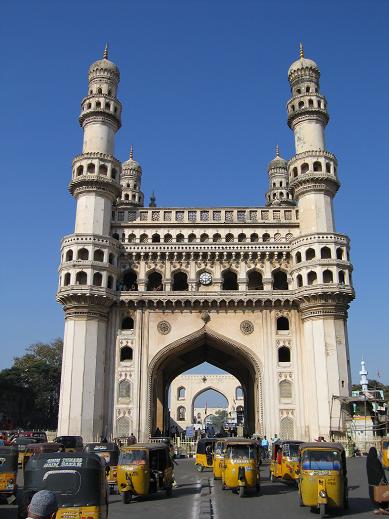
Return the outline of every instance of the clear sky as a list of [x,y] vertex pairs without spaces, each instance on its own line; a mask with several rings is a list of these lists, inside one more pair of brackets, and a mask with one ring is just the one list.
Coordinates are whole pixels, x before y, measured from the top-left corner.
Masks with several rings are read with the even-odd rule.
[[337,230],[351,236],[356,298],[350,308],[349,331],[353,375],[356,380],[362,354],[366,359],[370,377],[375,377],[379,368],[383,382],[389,383],[389,346],[385,322],[388,317],[388,277],[381,261],[388,252],[388,159],[382,159],[388,151],[389,45],[389,4],[386,0],[268,1],[207,0],[49,1],[3,2],[1,20],[2,123],[0,127],[2,191],[2,216],[0,368],[11,365],[13,357],[35,341],[48,341],[63,334],[63,312],[55,301],[60,238],[74,230],[75,204],[67,190],[73,156],[81,151],[82,134],[77,121],[81,99],[87,92],[87,67],[102,56],[105,40],[110,44],[110,57],[121,69],[119,97],[123,104],[122,128],[117,135],[116,157],[127,160],[131,142],[143,169],[143,187],[147,199],[154,188],[159,206],[263,205],[267,182],[267,165],[278,142],[285,159],[294,155],[292,133],[287,126],[285,105],[289,95],[287,68],[298,56],[299,41],[304,43],[306,57],[316,60],[322,72],[321,91],[327,96],[331,119],[326,133],[328,149],[338,157],[341,188],[334,201]]

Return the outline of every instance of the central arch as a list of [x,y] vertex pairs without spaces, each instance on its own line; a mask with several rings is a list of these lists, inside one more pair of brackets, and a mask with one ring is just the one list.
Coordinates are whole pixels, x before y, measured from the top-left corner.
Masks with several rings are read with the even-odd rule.
[[[226,410],[230,409],[230,402],[226,395],[220,390],[212,386],[213,385],[209,385],[205,387],[196,392],[192,397],[191,401],[190,406],[192,417],[194,416],[195,402],[198,397],[204,393],[211,390],[217,393],[223,397],[224,397],[227,403],[227,405]],[[211,407],[216,407],[214,406],[208,406]]]
[[171,383],[177,376],[203,362],[207,362],[235,376],[239,381],[242,387],[244,395],[245,430],[246,434],[262,433],[263,414],[262,395],[262,369],[259,359],[245,346],[216,332],[205,325],[199,330],[168,345],[155,355],[149,366],[148,375],[148,424],[149,434],[158,428],[162,431],[167,431],[169,426],[168,395],[168,389]]

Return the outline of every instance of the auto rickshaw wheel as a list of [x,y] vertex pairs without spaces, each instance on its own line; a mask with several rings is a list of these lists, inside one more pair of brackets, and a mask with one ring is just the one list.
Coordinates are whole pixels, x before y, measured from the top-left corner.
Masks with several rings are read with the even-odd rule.
[[244,486],[240,486],[239,489],[239,496],[240,498],[244,497],[245,493],[245,488]]
[[123,491],[121,495],[122,499],[122,502],[125,504],[129,504],[131,502],[132,496],[130,492],[126,491],[124,493]]
[[166,490],[166,495],[167,497],[171,497],[172,495],[172,486],[169,486]]
[[202,465],[198,464],[196,464],[196,469],[198,472],[202,472],[204,469],[204,467]]

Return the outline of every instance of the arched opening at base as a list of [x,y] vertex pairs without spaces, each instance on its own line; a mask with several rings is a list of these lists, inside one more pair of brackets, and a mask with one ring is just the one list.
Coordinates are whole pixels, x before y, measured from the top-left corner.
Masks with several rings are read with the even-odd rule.
[[262,433],[261,367],[257,358],[243,345],[211,330],[206,327],[167,346],[155,356],[149,368],[149,434],[157,430],[167,434],[170,427],[170,422],[168,400],[168,392],[171,382],[180,374],[204,362],[211,364],[225,371],[236,377],[240,383],[244,397],[244,434]]

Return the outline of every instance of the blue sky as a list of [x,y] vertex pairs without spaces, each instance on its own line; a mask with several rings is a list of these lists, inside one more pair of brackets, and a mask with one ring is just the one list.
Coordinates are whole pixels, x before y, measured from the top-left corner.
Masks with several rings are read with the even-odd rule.
[[234,1],[230,0],[186,1],[47,1],[3,3],[1,21],[2,51],[2,123],[0,129],[2,149],[2,227],[1,282],[2,289],[0,339],[1,349],[0,368],[5,367],[32,342],[47,341],[63,334],[63,312],[55,301],[60,238],[74,229],[74,201],[67,192],[73,156],[81,151],[82,135],[77,120],[81,98],[87,93],[87,70],[90,63],[101,57],[105,41],[109,41],[111,58],[122,70],[119,97],[123,104],[123,126],[117,137],[116,157],[126,160],[131,142],[143,169],[143,187],[147,200],[153,188],[160,206],[263,205],[266,188],[266,165],[273,156],[276,142],[287,159],[293,155],[293,136],[286,123],[285,105],[289,95],[287,69],[297,57],[299,41],[304,43],[306,56],[316,60],[322,72],[321,91],[327,96],[331,119],[327,131],[327,148],[338,156],[341,188],[334,201],[337,230],[351,236],[356,298],[350,308],[349,333],[354,380],[363,354],[372,378],[380,369],[382,380],[389,384],[389,348],[386,328],[388,279],[381,261],[387,255],[388,189],[387,159],[381,162],[388,148],[389,37],[387,27],[389,8],[388,1]]

